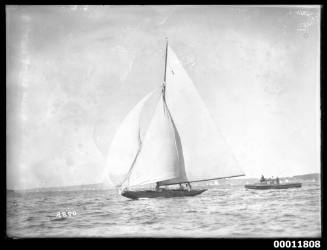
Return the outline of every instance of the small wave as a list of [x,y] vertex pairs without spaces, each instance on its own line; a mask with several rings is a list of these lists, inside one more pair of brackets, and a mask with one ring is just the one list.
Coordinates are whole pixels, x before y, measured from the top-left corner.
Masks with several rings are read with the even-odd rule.
[[283,215],[283,216],[290,217],[297,217],[293,214],[288,213],[284,214]]
[[103,213],[101,214],[96,215],[96,217],[100,217],[107,218],[111,217],[111,214],[110,213],[104,214]]
[[147,225],[151,225],[157,223],[157,221],[155,220],[149,220],[151,221],[146,221],[141,224]]
[[49,221],[62,221],[67,220],[68,217],[60,217],[52,219]]
[[33,221],[31,220],[36,219],[32,216],[30,216],[26,218],[25,221]]
[[90,202],[92,201],[89,202],[77,203],[76,206],[81,206],[90,205],[94,205],[95,202]]

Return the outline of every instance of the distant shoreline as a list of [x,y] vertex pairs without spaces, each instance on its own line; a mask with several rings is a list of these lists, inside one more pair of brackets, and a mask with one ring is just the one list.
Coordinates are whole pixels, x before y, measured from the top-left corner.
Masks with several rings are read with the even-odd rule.
[[[115,189],[115,187],[107,185],[103,183],[95,183],[97,184],[74,185],[70,186],[52,187],[35,188],[23,189],[7,189],[7,192],[37,192],[66,191],[97,190],[110,190]],[[217,180],[219,184],[215,184],[218,185],[230,184],[235,185],[243,185],[249,183],[255,182],[259,180],[259,176],[258,178],[244,178],[240,179],[232,178],[221,179]],[[305,181],[308,180],[320,180],[320,173],[310,173],[312,174],[296,175],[289,177],[278,177],[281,181],[286,179],[291,180]],[[215,183],[215,180],[211,181],[207,181],[199,184],[192,184],[195,186],[199,186],[204,185],[207,183]],[[268,178],[271,176],[266,176],[264,177]]]

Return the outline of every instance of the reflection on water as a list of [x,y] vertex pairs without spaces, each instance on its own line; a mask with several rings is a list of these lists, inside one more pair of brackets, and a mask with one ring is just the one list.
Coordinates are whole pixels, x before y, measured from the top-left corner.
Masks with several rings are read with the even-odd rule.
[[[7,201],[7,234],[11,237],[89,237],[93,236],[108,237],[134,236],[167,237],[311,237],[319,237],[321,229],[320,218],[320,183],[304,183],[302,188],[282,190],[247,190],[242,186],[225,187],[219,186],[213,187],[199,196],[189,197],[129,200],[121,196],[114,190],[24,193],[16,193],[8,192]],[[58,217],[58,212],[70,212],[71,216],[63,217]]]

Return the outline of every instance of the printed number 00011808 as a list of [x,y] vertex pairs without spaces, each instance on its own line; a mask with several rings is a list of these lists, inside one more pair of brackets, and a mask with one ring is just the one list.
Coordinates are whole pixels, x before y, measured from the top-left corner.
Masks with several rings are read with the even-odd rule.
[[320,241],[318,240],[304,240],[302,241],[303,240],[294,241],[296,240],[291,241],[287,240],[288,241],[280,240],[275,240],[273,244],[274,244],[274,248],[320,248]]

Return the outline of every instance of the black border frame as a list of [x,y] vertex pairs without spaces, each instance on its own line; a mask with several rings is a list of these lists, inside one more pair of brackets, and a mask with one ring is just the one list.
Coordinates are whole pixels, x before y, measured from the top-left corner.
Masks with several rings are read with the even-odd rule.
[[[326,187],[325,178],[324,167],[326,160],[326,156],[324,153],[325,140],[324,139],[325,103],[324,93],[326,92],[326,87],[324,84],[326,80],[326,27],[325,6],[322,1],[317,3],[312,2],[304,4],[299,2],[295,5],[312,5],[317,4],[321,5],[321,12],[320,63],[321,67],[320,72],[320,94],[321,116],[321,208],[321,227],[322,233],[321,237],[315,238],[239,238],[232,239],[222,238],[213,239],[211,238],[120,238],[33,238],[17,239],[8,237],[6,233],[6,157],[7,153],[6,148],[6,135],[2,138],[4,142],[4,157],[1,159],[5,161],[5,166],[2,167],[3,174],[1,176],[2,192],[1,192],[3,204],[2,209],[2,235],[1,239],[9,243],[13,243],[18,244],[23,247],[27,247],[30,243],[33,248],[37,240],[45,247],[52,246],[65,246],[69,240],[74,248],[80,244],[84,246],[87,241],[91,243],[90,246],[93,247],[95,242],[99,242],[106,243],[109,239],[110,243],[104,245],[104,247],[113,248],[113,244],[119,248],[124,247],[125,243],[132,244],[128,246],[136,247],[137,243],[141,243],[138,247],[142,247],[153,245],[152,247],[164,247],[168,245],[172,245],[176,246],[176,242],[180,244],[178,247],[184,248],[186,243],[186,247],[206,247],[203,243],[207,244],[210,243],[215,249],[219,249],[223,247],[241,249],[245,248],[274,249],[273,242],[276,240],[304,241],[305,240],[320,240],[322,249],[326,247],[326,218],[324,201],[326,201],[325,194]],[[19,3],[19,1],[6,1],[1,7],[3,35],[1,41],[1,48],[4,55],[2,58],[3,65],[6,65],[6,16],[5,12],[6,5],[41,5],[46,3],[43,1],[34,1],[34,3]],[[6,118],[6,84],[3,85],[1,110]],[[139,3],[135,3],[128,1],[113,1],[108,2],[109,5],[134,4],[140,5],[151,4],[147,2]],[[231,5],[229,1],[220,1],[220,3],[210,3],[203,1],[200,5],[207,4]],[[52,5],[67,4],[62,1],[48,1],[46,5]],[[158,1],[154,4],[181,4],[181,3],[169,1]],[[4,131],[6,133],[6,119],[5,119],[1,119]],[[70,4],[87,4],[80,1],[70,1]],[[2,73],[4,84],[6,81],[6,75]],[[104,3],[95,1],[91,4],[102,4]],[[241,5],[245,4],[237,1],[235,4]],[[283,5],[286,3],[278,3],[278,5]],[[268,2],[264,4],[273,5]],[[262,4],[256,3],[257,6]],[[187,3],[192,5],[195,3]],[[60,245],[56,245],[58,241]],[[6,70],[6,67],[1,68]],[[286,5],[293,5],[288,3]]]

